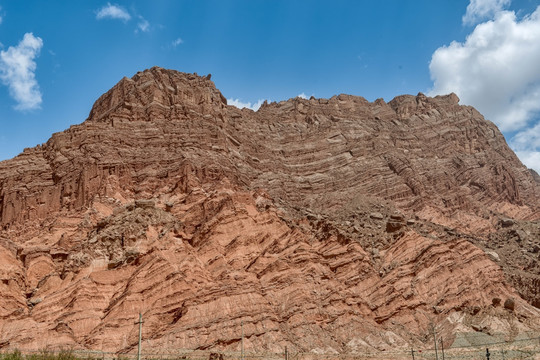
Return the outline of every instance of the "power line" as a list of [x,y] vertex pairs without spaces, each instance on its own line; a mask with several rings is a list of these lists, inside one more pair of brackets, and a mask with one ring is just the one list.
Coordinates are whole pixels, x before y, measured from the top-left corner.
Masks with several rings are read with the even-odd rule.
[[[140,354],[141,358],[146,357],[159,356],[164,358],[184,356],[192,359],[199,358],[207,359],[210,353],[216,353],[239,358],[243,356],[244,359],[249,358],[283,359],[284,353],[260,352],[254,352],[248,353],[241,351],[196,350],[190,349],[172,349],[167,352],[148,352]],[[403,349],[391,351],[364,351],[356,353],[343,353],[338,356],[342,358],[354,358],[367,356],[376,358],[378,356],[382,358],[386,355],[406,355],[410,356],[422,352],[426,353],[436,351],[430,347],[419,350],[413,350]],[[510,345],[518,343],[529,342],[540,340],[540,336],[537,337],[485,343],[452,347],[447,347],[443,350],[448,351],[463,349],[470,349],[477,348],[478,351],[482,351],[488,346],[499,345],[503,344]],[[76,354],[80,354],[109,355],[113,357],[123,356],[135,358],[139,354],[129,353],[108,352],[96,350],[75,349],[71,350],[66,350]],[[328,357],[328,354],[320,354],[309,352],[302,352],[292,353],[287,349],[287,357],[295,359],[302,356],[317,357]],[[43,353],[44,350],[20,350],[23,353],[31,354],[36,353]],[[47,353],[59,353],[67,349],[58,349],[56,350],[45,350]],[[0,351],[0,356],[4,354],[8,354],[12,351]],[[536,346],[534,350],[540,353],[540,347]],[[504,352],[509,350],[500,350]],[[522,351],[518,349],[514,351]]]

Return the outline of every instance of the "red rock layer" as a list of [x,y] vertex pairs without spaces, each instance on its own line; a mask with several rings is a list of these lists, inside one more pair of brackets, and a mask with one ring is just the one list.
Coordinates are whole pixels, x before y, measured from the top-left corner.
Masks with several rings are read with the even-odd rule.
[[[0,222],[4,225],[27,219],[41,218],[62,208],[79,209],[90,201],[112,174],[117,176],[125,187],[151,177],[159,179],[178,172],[184,161],[209,176],[224,174],[236,183],[253,188],[260,187],[286,206],[312,209],[317,212],[340,209],[348,216],[354,211],[354,201],[362,202],[365,196],[392,201],[399,208],[449,222],[461,215],[489,217],[495,212],[521,218],[539,218],[539,184],[508,147],[498,129],[472,108],[458,105],[456,95],[432,98],[406,95],[395,98],[388,105],[381,100],[371,103],[360,97],[341,95],[328,99],[296,99],[262,106],[257,113],[225,105],[226,100],[208,79],[154,67],[129,79],[125,78],[96,102],[87,121],[55,135],[45,145],[27,150],[19,156],[0,165]],[[466,221],[461,227],[474,226],[475,221]]]
[[[472,108],[458,105],[455,94],[443,97],[401,96],[387,104],[380,100],[370,103],[359,97],[341,95],[328,99],[298,99],[263,105],[258,112],[229,106],[209,78],[156,68],[123,80],[96,102],[87,121],[55,135],[45,144],[25,151],[14,159],[0,163],[0,289],[1,293],[0,334],[5,346],[33,348],[64,345],[116,351],[133,349],[137,340],[136,316],[142,311],[147,349],[206,348],[239,349],[240,323],[244,323],[247,348],[281,351],[285,345],[297,350],[334,352],[382,349],[422,341],[430,322],[436,322],[448,336],[469,328],[480,316],[489,332],[519,332],[539,326],[540,313],[510,288],[500,267],[470,241],[495,228],[501,216],[533,220],[538,218],[540,186],[507,146],[500,132]],[[493,305],[493,299],[516,298],[514,311]]]

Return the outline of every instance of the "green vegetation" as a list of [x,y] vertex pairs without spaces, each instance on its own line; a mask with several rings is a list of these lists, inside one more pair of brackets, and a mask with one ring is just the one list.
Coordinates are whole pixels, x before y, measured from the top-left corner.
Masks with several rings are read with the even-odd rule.
[[[37,353],[25,354],[18,350],[13,351],[8,353],[0,353],[0,360],[80,360],[85,358],[77,356],[70,350],[62,350],[59,352],[51,352],[44,350]],[[86,357],[86,359],[93,359],[90,357]]]

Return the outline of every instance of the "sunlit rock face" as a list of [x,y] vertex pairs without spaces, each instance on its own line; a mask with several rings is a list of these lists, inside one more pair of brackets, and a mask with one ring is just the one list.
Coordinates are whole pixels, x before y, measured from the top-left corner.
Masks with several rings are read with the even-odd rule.
[[460,106],[456,95],[434,97],[402,95],[387,103],[380,99],[372,103],[358,96],[341,95],[326,99],[296,99],[263,105],[257,112],[231,107],[209,78],[155,67],[123,80],[96,101],[86,121],[54,136],[46,143],[0,164],[0,347],[36,349],[59,346],[124,352],[137,348],[139,311],[144,317],[143,337],[145,349],[206,349],[239,350],[243,322],[245,349],[314,351],[319,352],[361,352],[405,347],[425,341],[432,322],[449,341],[458,333],[476,331],[481,323],[485,331],[517,334],[540,327],[540,263],[540,185],[509,148],[499,130],[472,107]]

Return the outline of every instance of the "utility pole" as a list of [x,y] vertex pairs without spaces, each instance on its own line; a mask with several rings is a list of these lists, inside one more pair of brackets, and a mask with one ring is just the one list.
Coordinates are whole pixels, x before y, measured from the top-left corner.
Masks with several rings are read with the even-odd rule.
[[138,320],[139,328],[139,334],[138,345],[138,349],[137,360],[140,360],[141,358],[141,352],[142,334],[142,323],[143,323],[142,319],[142,315],[143,314],[139,313],[139,322]]
[[243,319],[241,322],[241,360],[244,360],[244,334]]
[[432,324],[431,323],[434,338],[435,352],[436,360],[438,360],[438,355],[437,342],[435,326]]
[[443,339],[442,337],[440,338],[441,346],[442,356],[442,360],[445,360],[444,347]]

